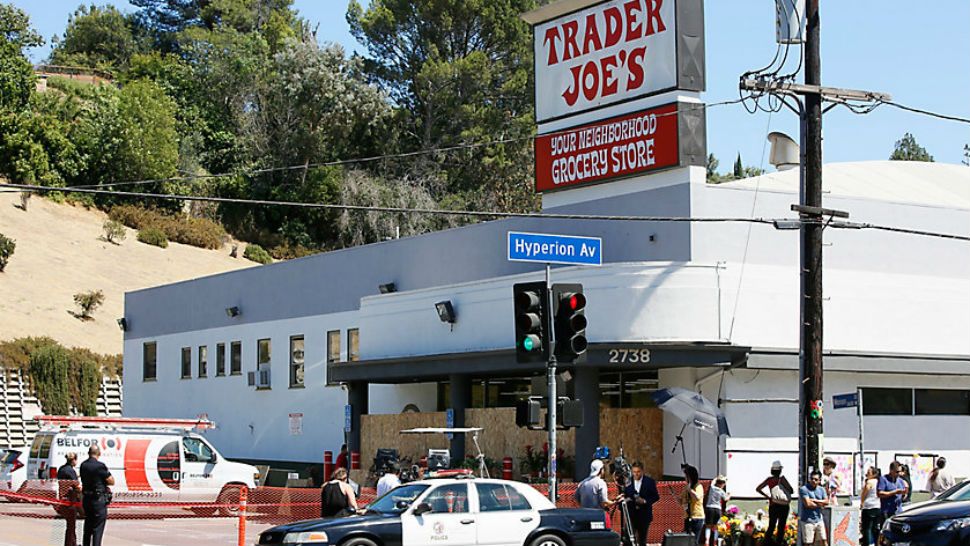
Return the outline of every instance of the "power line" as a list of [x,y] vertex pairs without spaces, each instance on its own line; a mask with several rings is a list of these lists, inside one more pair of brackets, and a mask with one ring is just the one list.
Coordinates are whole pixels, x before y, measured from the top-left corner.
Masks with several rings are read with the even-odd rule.
[[922,109],[904,105],[891,101],[882,101],[883,103],[902,110],[929,116],[945,120],[954,121],[962,123],[970,124],[970,119],[962,117],[938,113]]
[[[223,203],[316,209],[455,216],[492,219],[505,218],[527,218],[581,220],[692,223],[742,223],[763,224],[775,226],[802,223],[810,223],[814,221],[787,218],[741,217],[703,217],[600,215],[549,213],[524,213],[489,211],[454,210],[444,209],[395,207],[316,203],[182,195],[115,191],[73,187],[62,188],[19,184],[6,184],[17,191],[55,192],[76,193],[167,200]],[[865,223],[841,222],[825,222],[828,226],[845,229],[871,229],[955,240],[970,241],[970,236],[911,229]]]
[[[392,159],[399,159],[439,153],[447,153],[496,145],[527,141],[533,141],[538,138],[565,134],[575,130],[575,127],[549,133],[519,137],[467,143],[451,146],[391,154],[313,163],[306,163],[295,165],[265,168],[223,173],[180,176],[90,185],[71,186],[75,188],[90,189],[144,185],[171,182],[183,182],[200,180],[225,178],[237,176],[252,176],[276,172],[295,171],[313,168],[361,164]],[[674,111],[656,114],[658,118],[676,115],[682,112],[687,112],[740,103],[744,100],[739,98],[706,104],[685,105]]]

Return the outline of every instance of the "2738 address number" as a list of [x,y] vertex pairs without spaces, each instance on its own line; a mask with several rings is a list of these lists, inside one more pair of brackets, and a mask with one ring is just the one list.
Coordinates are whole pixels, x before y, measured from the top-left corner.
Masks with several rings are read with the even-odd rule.
[[608,351],[610,363],[648,363],[650,360],[650,349],[609,349]]

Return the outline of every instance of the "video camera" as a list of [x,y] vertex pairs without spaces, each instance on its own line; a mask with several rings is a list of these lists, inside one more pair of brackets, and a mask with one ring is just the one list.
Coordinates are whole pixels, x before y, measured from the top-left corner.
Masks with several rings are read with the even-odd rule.
[[393,464],[398,462],[399,460],[398,450],[391,448],[379,448],[374,459],[374,472],[379,475],[383,475],[391,470]]
[[413,464],[406,467],[402,465],[401,471],[400,478],[401,483],[406,483],[418,480],[419,472],[420,468],[418,464]]
[[598,446],[594,453],[594,458],[606,461],[609,465],[609,471],[614,477],[615,481],[620,488],[624,487],[632,481],[632,467],[625,459],[622,447],[621,447],[617,456],[611,459],[611,452],[609,446]]

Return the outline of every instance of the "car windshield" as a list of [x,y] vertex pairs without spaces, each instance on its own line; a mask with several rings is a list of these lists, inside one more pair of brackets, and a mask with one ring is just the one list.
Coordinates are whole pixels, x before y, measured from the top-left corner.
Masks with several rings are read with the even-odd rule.
[[969,480],[955,486],[940,494],[935,500],[963,501],[970,500],[970,480]]
[[419,496],[429,487],[427,484],[407,484],[395,488],[384,495],[367,506],[367,511],[374,511],[382,513],[401,513]]

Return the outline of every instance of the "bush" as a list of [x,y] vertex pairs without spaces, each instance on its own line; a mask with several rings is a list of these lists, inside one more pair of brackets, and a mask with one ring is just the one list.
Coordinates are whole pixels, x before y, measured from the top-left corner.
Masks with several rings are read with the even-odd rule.
[[111,243],[118,244],[126,238],[126,232],[124,226],[119,222],[108,219],[103,223],[104,239]]
[[121,205],[111,209],[109,217],[114,220],[134,229],[141,230],[152,228],[162,231],[168,240],[175,242],[208,249],[216,249],[221,248],[229,236],[223,227],[218,223],[205,218],[186,217],[179,217],[166,214],[154,210],[128,205]]
[[80,318],[85,319],[90,318],[91,313],[103,303],[105,298],[104,293],[101,290],[91,291],[74,294],[74,300],[80,309]]
[[257,244],[248,244],[244,252],[244,258],[262,264],[267,264],[272,263],[273,259],[267,251]]
[[53,415],[68,415],[71,406],[70,379],[70,356],[67,350],[58,344],[41,346],[31,354],[28,371],[33,389],[42,406],[45,413]]
[[139,231],[137,235],[138,241],[162,248],[167,248],[168,244],[168,239],[164,231],[154,227],[148,227]]
[[0,272],[3,272],[11,257],[14,253],[16,245],[14,240],[6,237],[0,233]]
[[284,260],[295,259],[319,253],[324,251],[319,249],[311,248],[301,245],[290,245],[289,242],[285,242],[269,250],[270,255],[277,260]]

